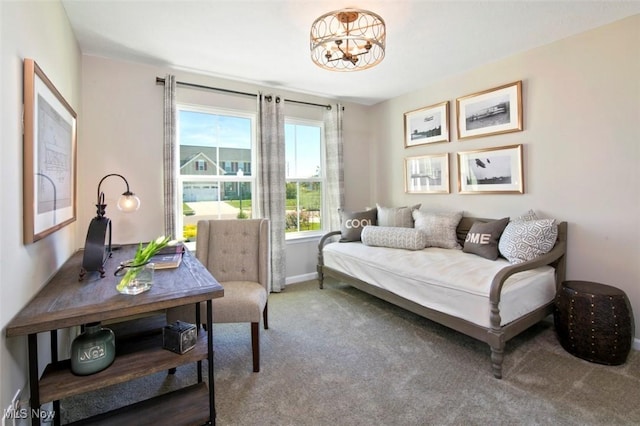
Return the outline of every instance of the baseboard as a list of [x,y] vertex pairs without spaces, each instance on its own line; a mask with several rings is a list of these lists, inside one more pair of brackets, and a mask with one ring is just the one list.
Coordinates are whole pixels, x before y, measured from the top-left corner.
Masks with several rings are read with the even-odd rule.
[[312,280],[317,279],[317,274],[317,272],[310,273],[289,277],[288,276],[285,280],[285,285],[295,284]]

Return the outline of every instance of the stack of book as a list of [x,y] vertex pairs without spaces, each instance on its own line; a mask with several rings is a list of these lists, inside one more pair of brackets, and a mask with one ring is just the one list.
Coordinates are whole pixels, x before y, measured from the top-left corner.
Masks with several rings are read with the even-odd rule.
[[150,259],[150,262],[154,263],[155,269],[163,269],[176,268],[180,265],[185,248],[183,243],[179,242],[179,243],[170,246],[166,246]]

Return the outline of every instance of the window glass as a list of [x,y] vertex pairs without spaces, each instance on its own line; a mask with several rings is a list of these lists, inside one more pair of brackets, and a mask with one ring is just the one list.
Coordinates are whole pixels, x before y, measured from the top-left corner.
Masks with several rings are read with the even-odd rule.
[[187,241],[195,241],[197,220],[252,218],[252,200],[254,181],[252,173],[255,119],[254,115],[240,112],[178,106],[178,132],[180,160],[179,196],[182,200],[179,210],[179,228]]

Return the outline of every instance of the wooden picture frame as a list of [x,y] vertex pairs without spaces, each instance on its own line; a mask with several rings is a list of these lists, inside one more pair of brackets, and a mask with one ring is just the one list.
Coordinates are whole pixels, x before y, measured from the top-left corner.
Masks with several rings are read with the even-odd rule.
[[449,142],[450,138],[449,125],[449,100],[441,103],[411,111],[404,114],[404,118],[405,148],[425,144],[441,142]]
[[405,158],[404,166],[405,184],[405,193],[436,194],[450,193],[449,172],[449,153],[429,155],[409,157]]
[[76,113],[33,59],[24,59],[24,125],[23,148],[23,236],[25,245],[37,241],[71,223],[76,220],[76,157],[77,117]]
[[456,114],[458,137],[461,140],[519,131],[523,131],[522,84],[522,80],[512,83],[462,97],[456,100]]
[[458,175],[458,192],[462,194],[476,194],[480,193],[491,194],[524,194],[523,169],[523,144],[463,152],[459,152],[457,157]]

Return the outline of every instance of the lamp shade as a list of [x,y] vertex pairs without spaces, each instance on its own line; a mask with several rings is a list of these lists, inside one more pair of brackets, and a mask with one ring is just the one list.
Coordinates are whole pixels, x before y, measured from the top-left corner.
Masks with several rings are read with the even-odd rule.
[[125,193],[120,196],[117,203],[117,206],[120,211],[127,212],[132,212],[138,210],[140,206],[140,200],[135,194],[128,192],[130,193]]

